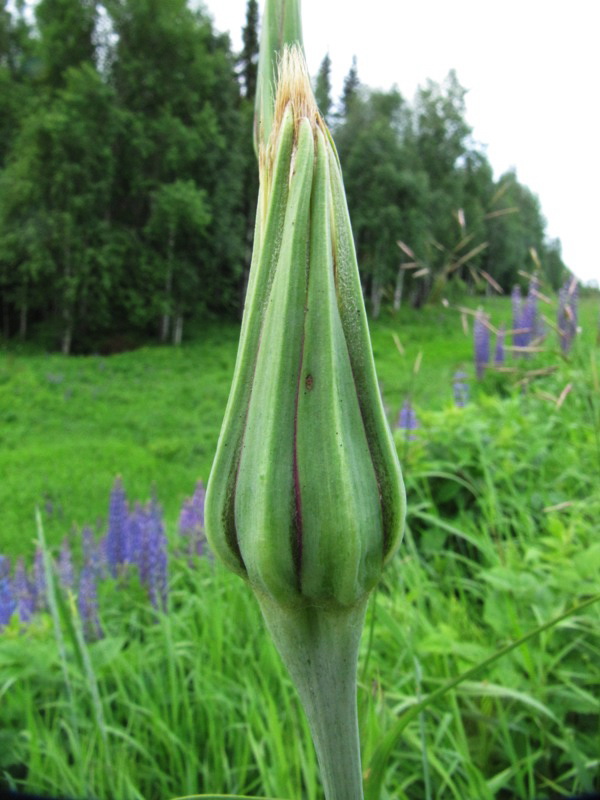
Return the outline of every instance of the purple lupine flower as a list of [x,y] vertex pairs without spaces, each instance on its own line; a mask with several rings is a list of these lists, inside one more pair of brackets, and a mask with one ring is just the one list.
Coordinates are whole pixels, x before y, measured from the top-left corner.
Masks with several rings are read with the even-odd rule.
[[486,316],[482,311],[478,311],[475,317],[474,324],[474,349],[476,373],[478,378],[482,377],[485,366],[489,365],[490,357],[490,331],[487,325],[487,320]]
[[108,532],[106,536],[106,554],[109,572],[113,577],[117,576],[120,567],[126,562],[126,528],[128,512],[126,497],[121,478],[117,476],[110,495]]
[[512,326],[514,331],[513,336],[513,346],[518,347],[522,346],[523,340],[523,335],[520,331],[522,318],[522,299],[520,285],[514,285],[511,295],[512,309]]
[[505,359],[505,351],[504,347],[505,331],[503,324],[498,331],[496,335],[496,340],[494,357],[494,361],[495,365],[500,365],[504,363]]
[[522,346],[528,347],[532,342],[535,336],[536,331],[538,327],[537,318],[537,280],[534,276],[530,283],[528,294],[523,305],[521,317],[520,326],[523,330],[522,337]]
[[411,404],[410,399],[407,398],[403,406],[400,411],[397,424],[397,428],[406,431],[405,436],[407,440],[413,440],[417,438],[416,434],[411,432],[420,428],[416,413]]
[[460,408],[465,407],[469,399],[469,387],[467,381],[467,374],[463,371],[458,370],[453,377],[453,393],[455,405]]
[[73,588],[75,580],[71,549],[67,537],[65,537],[62,542],[57,567],[59,582],[64,589],[69,589]]
[[10,563],[7,557],[0,556],[0,630],[9,623],[12,615],[16,608],[16,604],[11,584],[10,573]]
[[205,488],[202,481],[198,481],[196,485],[195,491],[192,497],[184,501],[179,518],[179,529],[180,533],[187,541],[187,550],[190,555],[203,555],[206,543],[204,527],[204,514]]
[[144,528],[146,524],[146,515],[139,503],[136,503],[134,510],[127,518],[126,529],[126,542],[127,546],[126,559],[128,563],[135,564],[139,569],[142,560],[143,544]]
[[17,611],[22,622],[28,622],[34,612],[36,601],[34,588],[28,577],[24,559],[22,557],[18,559],[15,569],[13,580],[13,593]]
[[560,344],[563,353],[568,353],[572,345],[577,330],[578,316],[578,285],[575,277],[567,281],[559,291],[559,303],[557,317],[557,322]]
[[47,593],[46,578],[43,554],[41,549],[38,545],[35,552],[33,568],[33,585],[35,600],[35,611],[47,610]]
[[97,580],[91,567],[89,566],[84,566],[81,572],[79,583],[78,597],[77,599],[78,609],[86,639],[97,639],[102,637],[102,631],[98,615],[97,586]]
[[148,587],[150,582],[151,568],[151,552],[150,541],[151,533],[149,521],[149,509],[138,506],[136,508],[137,521],[140,528],[140,545],[136,563],[137,563],[140,581],[144,586]]
[[144,540],[145,558],[145,574],[141,581],[147,586],[152,606],[165,610],[167,597],[167,542],[162,517],[161,509],[155,497],[151,501],[147,511]]
[[96,555],[98,570],[98,577],[104,577],[110,574],[107,552],[107,536],[106,534],[98,540],[96,548]]
[[90,568],[97,579],[103,577],[107,572],[107,567],[105,541],[105,537],[99,542],[95,541],[94,534],[90,526],[85,526],[82,530],[82,551],[83,565]]

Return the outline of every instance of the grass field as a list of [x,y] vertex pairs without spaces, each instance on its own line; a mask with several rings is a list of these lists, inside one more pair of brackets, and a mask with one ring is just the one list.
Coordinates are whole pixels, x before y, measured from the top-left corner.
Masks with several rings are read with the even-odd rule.
[[[360,665],[359,701],[364,768],[378,769],[384,735],[398,725],[412,705],[514,641],[600,592],[600,352],[597,345],[599,300],[589,298],[581,307],[582,333],[569,359],[562,358],[550,333],[545,352],[513,362],[517,373],[488,372],[481,382],[474,380],[472,335],[464,333],[458,312],[447,307],[388,315],[372,325],[373,345],[383,394],[393,425],[408,395],[420,420],[414,439],[395,431],[407,482],[409,511],[406,539],[371,604]],[[104,638],[86,643],[68,600],[58,599],[58,617],[41,613],[25,631],[11,624],[0,637],[0,783],[78,797],[157,800],[203,791],[236,792],[282,798],[321,798],[316,764],[300,708],[244,584],[205,558],[193,562],[172,558],[168,614],[154,612],[136,582],[105,581],[98,598]],[[180,349],[150,347],[110,357],[66,358],[5,348],[0,365],[0,507],[2,511],[0,553],[32,559],[36,541],[35,510],[38,506],[51,551],[69,532],[75,542],[84,523],[105,525],[110,488],[119,473],[131,499],[146,500],[154,486],[173,540],[180,503],[209,472],[234,365],[238,328],[213,324]],[[534,800],[600,789],[600,602],[583,607],[437,698],[398,732],[385,765],[380,799],[487,798]],[[469,373],[471,400],[464,409],[453,406],[451,377],[458,368]],[[510,302],[485,301],[494,324],[510,323]],[[554,366],[553,374],[527,380],[527,372]]]

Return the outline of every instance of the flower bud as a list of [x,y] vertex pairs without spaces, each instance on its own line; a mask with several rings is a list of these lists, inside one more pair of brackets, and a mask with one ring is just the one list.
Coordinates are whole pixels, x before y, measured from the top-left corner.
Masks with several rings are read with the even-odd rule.
[[401,472],[379,393],[339,162],[332,140],[315,104],[302,55],[296,47],[283,52],[270,137],[260,151],[260,192],[252,263],[234,379],[207,491],[205,514],[208,539],[215,552],[231,568],[246,578],[256,593],[287,607],[351,608],[364,601],[401,537],[405,504]]

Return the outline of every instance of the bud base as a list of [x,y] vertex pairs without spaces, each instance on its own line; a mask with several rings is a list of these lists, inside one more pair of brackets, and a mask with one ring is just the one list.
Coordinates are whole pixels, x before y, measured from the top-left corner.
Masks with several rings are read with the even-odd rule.
[[299,608],[286,608],[276,604],[265,595],[256,595],[270,633],[299,693],[309,724],[319,763],[326,800],[363,800],[363,794],[356,693],[357,687],[356,679],[359,644],[366,610],[367,598],[351,608],[336,609],[311,607]]

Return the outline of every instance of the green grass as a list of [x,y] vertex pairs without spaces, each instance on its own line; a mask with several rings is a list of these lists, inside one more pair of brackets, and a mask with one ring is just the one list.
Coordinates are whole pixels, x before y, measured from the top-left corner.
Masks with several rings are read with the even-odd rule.
[[[473,399],[464,410],[452,407],[451,374],[462,365],[472,374],[472,344],[450,308],[389,315],[372,326],[375,356],[391,420],[409,392],[422,422],[415,441],[395,433],[407,481],[409,512],[406,538],[371,603],[361,651],[359,701],[364,768],[376,765],[384,735],[400,727],[384,771],[380,800],[478,799],[535,800],[600,790],[600,603],[592,604],[540,633],[432,702],[414,717],[403,716],[414,704],[521,637],[598,593],[600,568],[600,353],[596,345],[598,304],[589,300],[582,310],[583,336],[567,361],[556,352],[523,361],[520,374],[489,374],[472,388]],[[155,800],[208,791],[321,800],[314,754],[296,695],[265,632],[256,606],[245,584],[205,558],[191,565],[172,561],[169,614],[155,616],[136,585],[103,584],[99,605],[105,639],[83,643],[70,599],[57,599],[61,620],[58,638],[51,617],[43,614],[25,631],[12,625],[0,638],[0,781],[48,793],[115,800]],[[56,510],[42,518],[52,548],[71,527],[105,517],[114,474],[121,473],[130,498],[147,498],[152,482],[165,508],[171,535],[182,498],[192,492],[196,478],[207,477],[233,369],[237,327],[216,325],[182,349],[149,348],[105,359],[6,353],[0,370],[1,470],[2,552],[32,556],[35,536],[34,508],[50,497]],[[557,364],[556,373],[518,385],[525,371],[542,364]],[[494,322],[511,315],[507,300],[490,303]],[[572,388],[559,408],[555,400],[569,383]],[[405,349],[402,356],[394,344],[394,332]],[[420,371],[412,368],[422,350]]]
[[[34,516],[36,506],[42,510],[49,539],[55,543],[72,528],[106,519],[108,494],[117,473],[122,476],[130,498],[146,499],[154,486],[171,525],[184,498],[192,493],[196,480],[208,478],[235,361],[238,326],[225,324],[208,327],[198,340],[180,348],[150,347],[110,357],[64,357],[5,349],[0,359],[0,505],[3,525],[0,551],[10,555],[32,555],[35,535]],[[372,340],[382,390],[392,424],[405,397],[409,394],[419,410],[449,408],[453,373],[463,367],[472,375],[472,336],[464,334],[457,311],[440,307],[419,312],[404,308],[397,316],[388,315],[372,325]],[[592,341],[597,327],[597,302],[589,301],[583,309],[584,340]],[[507,321],[511,313],[508,301],[490,300],[494,322]],[[421,365],[416,375],[413,368],[421,352]],[[403,354],[395,347],[394,335],[400,340]]]

